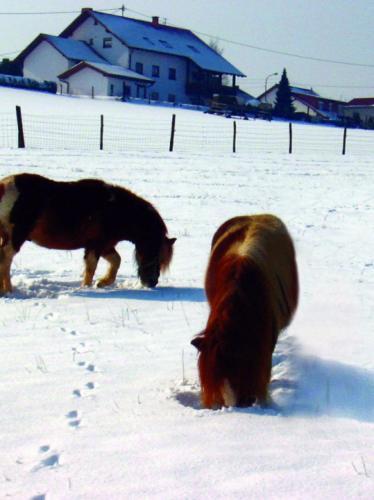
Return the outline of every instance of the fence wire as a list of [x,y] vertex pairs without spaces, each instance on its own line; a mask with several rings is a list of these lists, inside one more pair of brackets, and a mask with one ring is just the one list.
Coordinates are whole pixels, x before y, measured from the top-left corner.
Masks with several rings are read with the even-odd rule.
[[18,144],[18,131],[16,117],[15,113],[0,113],[0,147],[5,148],[16,148]]
[[[117,116],[103,116],[103,126],[99,115],[86,116],[70,115],[42,115],[23,113],[23,126],[26,148],[42,149],[91,150],[98,150],[102,146],[105,151],[156,152],[168,152],[170,147],[172,115],[156,120],[147,120],[142,117],[124,116],[123,119]],[[288,153],[290,145],[290,129],[288,123],[275,121],[219,119],[202,113],[198,113],[187,119],[185,115],[177,115],[173,141],[173,151],[181,153],[199,153],[203,152],[220,154],[233,152],[247,154],[254,153]],[[292,128],[292,153],[331,154],[342,154],[344,128],[325,127],[293,123]],[[374,155],[374,131],[347,129],[346,155]],[[0,148],[18,148],[18,127],[15,113],[0,113]]]

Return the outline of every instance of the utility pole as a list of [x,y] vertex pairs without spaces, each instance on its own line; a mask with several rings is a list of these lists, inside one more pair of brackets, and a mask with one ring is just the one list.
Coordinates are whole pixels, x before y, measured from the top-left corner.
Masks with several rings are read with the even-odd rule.
[[123,17],[124,17],[125,7],[124,3],[121,8],[122,16]]

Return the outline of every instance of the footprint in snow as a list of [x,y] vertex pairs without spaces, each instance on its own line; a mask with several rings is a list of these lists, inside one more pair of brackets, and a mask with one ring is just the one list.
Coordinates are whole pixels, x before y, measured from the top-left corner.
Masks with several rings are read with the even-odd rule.
[[[93,382],[89,382],[85,384],[85,388],[83,390],[79,389],[75,389],[72,391],[72,395],[77,398],[80,398],[84,396],[84,394],[85,390],[89,391],[93,391],[96,387],[96,384]],[[81,392],[84,391],[83,393]]]
[[[54,468],[59,466],[60,456],[58,453],[53,453],[44,459],[40,461],[39,465],[35,466],[32,470],[32,472],[35,472],[41,469],[48,468]],[[49,451],[49,446],[48,449]]]
[[44,319],[48,320],[52,319],[56,316],[55,313],[49,312],[51,313],[47,313],[44,317]]
[[74,428],[78,428],[81,422],[81,420],[79,417],[78,411],[74,410],[70,410],[66,415],[67,421],[68,419],[68,424],[69,426]]

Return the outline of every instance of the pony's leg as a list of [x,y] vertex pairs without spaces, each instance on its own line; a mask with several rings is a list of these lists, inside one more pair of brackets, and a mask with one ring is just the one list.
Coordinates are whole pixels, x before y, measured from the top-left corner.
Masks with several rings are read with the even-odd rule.
[[99,258],[96,252],[92,250],[87,250],[86,248],[84,256],[84,261],[85,265],[84,274],[83,278],[82,285],[87,287],[92,286],[93,279],[96,269]]
[[11,244],[9,244],[4,247],[0,248],[0,295],[3,295],[12,291],[11,279],[10,275],[10,271],[13,258],[16,253]]
[[116,248],[112,248],[106,252],[101,255],[109,264],[108,272],[98,281],[97,286],[100,287],[104,287],[113,284],[116,278],[118,270],[120,266],[121,262],[121,257],[115,249]]

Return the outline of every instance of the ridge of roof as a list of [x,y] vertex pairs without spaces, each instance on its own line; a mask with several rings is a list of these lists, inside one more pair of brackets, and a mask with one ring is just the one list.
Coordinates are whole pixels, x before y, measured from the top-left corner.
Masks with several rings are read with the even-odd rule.
[[81,60],[87,60],[93,62],[105,62],[105,59],[101,56],[92,48],[89,45],[82,41],[41,33],[22,51],[20,53],[14,60],[19,62],[24,60],[30,52],[42,42],[45,41],[49,43],[65,57],[68,59],[80,61]]
[[59,78],[65,78],[77,72],[86,67],[94,69],[107,76],[112,76],[122,78],[126,78],[134,80],[141,81],[147,83],[154,83],[154,80],[138,73],[132,70],[117,65],[113,65],[109,62],[101,63],[86,61],[81,61],[75,65],[67,70],[58,75]]
[[160,24],[155,24],[151,22],[99,12],[100,11],[88,10],[83,12],[66,28],[61,32],[60,36],[65,37],[70,36],[78,26],[84,22],[87,18],[92,17],[109,31],[114,36],[123,43],[132,48],[162,53],[187,58],[203,69],[214,72],[227,74],[231,74],[237,76],[245,76],[244,74],[192,32],[192,31],[182,28]]

